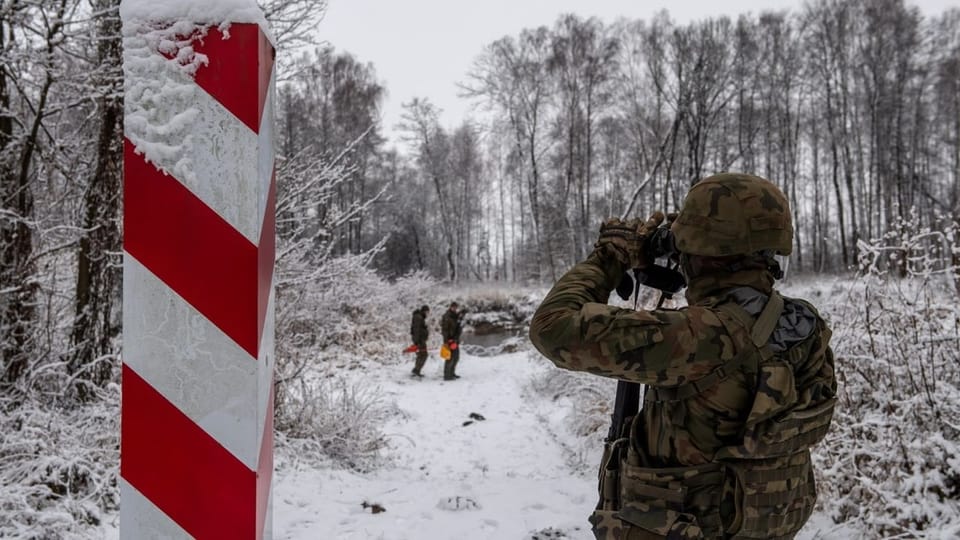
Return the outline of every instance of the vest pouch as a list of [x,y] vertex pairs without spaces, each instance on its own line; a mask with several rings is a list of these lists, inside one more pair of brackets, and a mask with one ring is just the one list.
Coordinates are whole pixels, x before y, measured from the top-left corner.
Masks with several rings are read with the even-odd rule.
[[628,439],[622,438],[614,441],[607,441],[605,445],[598,476],[598,488],[599,498],[597,510],[615,510],[620,503],[619,494],[620,467],[622,448],[628,444]]
[[[721,531],[720,505],[726,474],[723,466],[715,462],[696,466],[664,468],[641,467],[625,462],[621,464],[620,497],[625,504],[621,510],[621,518],[649,531],[659,522],[663,528],[664,516],[677,517],[665,521],[680,523],[676,526],[682,528],[694,523],[699,534],[716,535]],[[656,518],[640,516],[639,508],[650,509],[645,512]]]
[[596,540],[701,540],[705,538],[694,515],[661,508],[653,508],[641,503],[629,503],[619,511],[595,511],[589,519]]
[[812,406],[801,409],[795,409],[754,425],[744,435],[744,445],[753,455],[774,456],[785,456],[810,447],[820,442],[828,432],[836,403],[836,398],[832,397]]
[[741,518],[740,526],[736,533],[736,538],[751,539],[791,538],[804,524],[812,513],[816,498],[816,493],[809,451],[805,450],[792,455],[760,460],[740,460],[727,462],[727,466],[734,471],[738,482],[738,512]]

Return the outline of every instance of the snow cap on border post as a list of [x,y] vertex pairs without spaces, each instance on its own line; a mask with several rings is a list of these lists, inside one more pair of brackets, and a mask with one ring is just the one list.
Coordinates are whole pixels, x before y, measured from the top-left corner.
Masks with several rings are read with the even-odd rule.
[[254,0],[124,0],[119,8],[123,22],[125,98],[124,181],[124,337],[121,424],[121,538],[215,538],[262,539],[271,537],[273,430],[275,176],[273,146],[274,46],[263,14]]
[[242,23],[251,23],[259,25],[272,43],[276,43],[264,14],[255,0],[121,0],[119,11],[123,22],[160,23],[171,23],[179,21],[187,21],[191,23],[219,25]]

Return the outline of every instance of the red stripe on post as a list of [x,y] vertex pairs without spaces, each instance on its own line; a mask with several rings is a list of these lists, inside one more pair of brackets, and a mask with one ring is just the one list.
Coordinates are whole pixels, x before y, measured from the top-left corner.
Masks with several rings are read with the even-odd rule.
[[254,528],[261,519],[257,492],[261,482],[257,475],[188,418],[124,363],[122,371],[121,446],[121,476],[196,540],[231,539],[239,540],[261,538],[263,530]]
[[258,274],[259,278],[258,289],[258,299],[259,305],[257,327],[258,344],[260,343],[269,302],[269,297],[272,290],[276,242],[275,238],[276,220],[275,212],[276,200],[276,173],[275,168],[271,178],[262,226],[258,249]]
[[271,380],[271,389],[267,406],[265,424],[258,463],[257,480],[257,522],[258,540],[262,538],[268,507],[273,469],[273,457],[274,443],[273,439],[274,425],[274,394],[273,385]]
[[[207,65],[201,65],[194,75],[195,82],[252,130],[259,133],[263,108],[268,94],[270,78],[274,62],[274,48],[257,24],[245,23],[230,25],[228,40],[216,26],[208,28],[206,36],[195,40],[193,46],[195,52],[206,55],[208,59]],[[256,64],[250,61],[257,58]]]
[[[259,93],[258,116],[257,120],[258,124],[258,133],[266,102],[269,96],[270,84],[274,66],[275,54],[275,50],[272,44],[263,32],[261,28],[257,26],[259,38],[259,74],[258,89]],[[267,120],[272,121],[272,118]]]
[[135,152],[133,144],[125,138],[124,147],[124,207],[124,246],[125,250],[227,335],[255,359],[259,356],[259,321],[263,316],[258,306],[260,285],[258,276],[260,261],[257,247],[174,178],[159,170]]

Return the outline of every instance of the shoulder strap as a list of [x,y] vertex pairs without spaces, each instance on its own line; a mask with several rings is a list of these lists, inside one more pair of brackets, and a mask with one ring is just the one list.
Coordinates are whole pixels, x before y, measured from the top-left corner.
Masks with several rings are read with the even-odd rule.
[[[660,402],[685,400],[699,394],[716,385],[742,366],[754,351],[747,347],[742,349],[730,360],[719,366],[703,377],[672,387],[659,387],[649,386],[645,395],[646,399]],[[783,298],[774,290],[762,311],[754,321],[747,312],[737,304],[730,302],[719,307],[732,315],[750,331],[752,341],[765,361],[774,354],[767,343],[776,327],[784,306]]]
[[731,315],[750,331],[751,340],[760,352],[761,358],[765,361],[770,359],[775,354],[769,345],[769,341],[776,327],[784,307],[784,299],[777,291],[773,291],[769,297],[762,311],[754,319],[739,305],[733,302],[729,302],[720,306],[722,310]]
[[751,337],[754,344],[759,348],[765,347],[776,327],[784,307],[784,301],[778,292],[773,291],[764,308],[755,321],[751,330]]

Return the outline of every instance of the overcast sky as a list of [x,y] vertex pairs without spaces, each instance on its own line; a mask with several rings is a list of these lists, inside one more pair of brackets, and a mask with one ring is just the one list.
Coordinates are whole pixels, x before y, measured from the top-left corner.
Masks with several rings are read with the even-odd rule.
[[[719,15],[729,15],[773,9],[796,9],[803,4],[798,0],[330,0],[327,12],[318,29],[319,37],[338,49],[353,53],[361,62],[373,62],[378,77],[389,92],[383,106],[384,133],[394,139],[393,130],[401,115],[401,104],[415,97],[427,97],[444,111],[441,120],[445,128],[458,124],[470,113],[468,101],[458,98],[456,83],[463,81],[475,58],[487,44],[506,35],[517,35],[521,29],[544,25],[552,27],[560,14],[575,13],[583,17],[595,16],[608,23],[621,17],[650,19],[659,10],[667,8],[673,21],[684,22]],[[950,7],[960,6],[960,0],[912,0],[909,4],[919,6],[925,15],[938,14]]]

